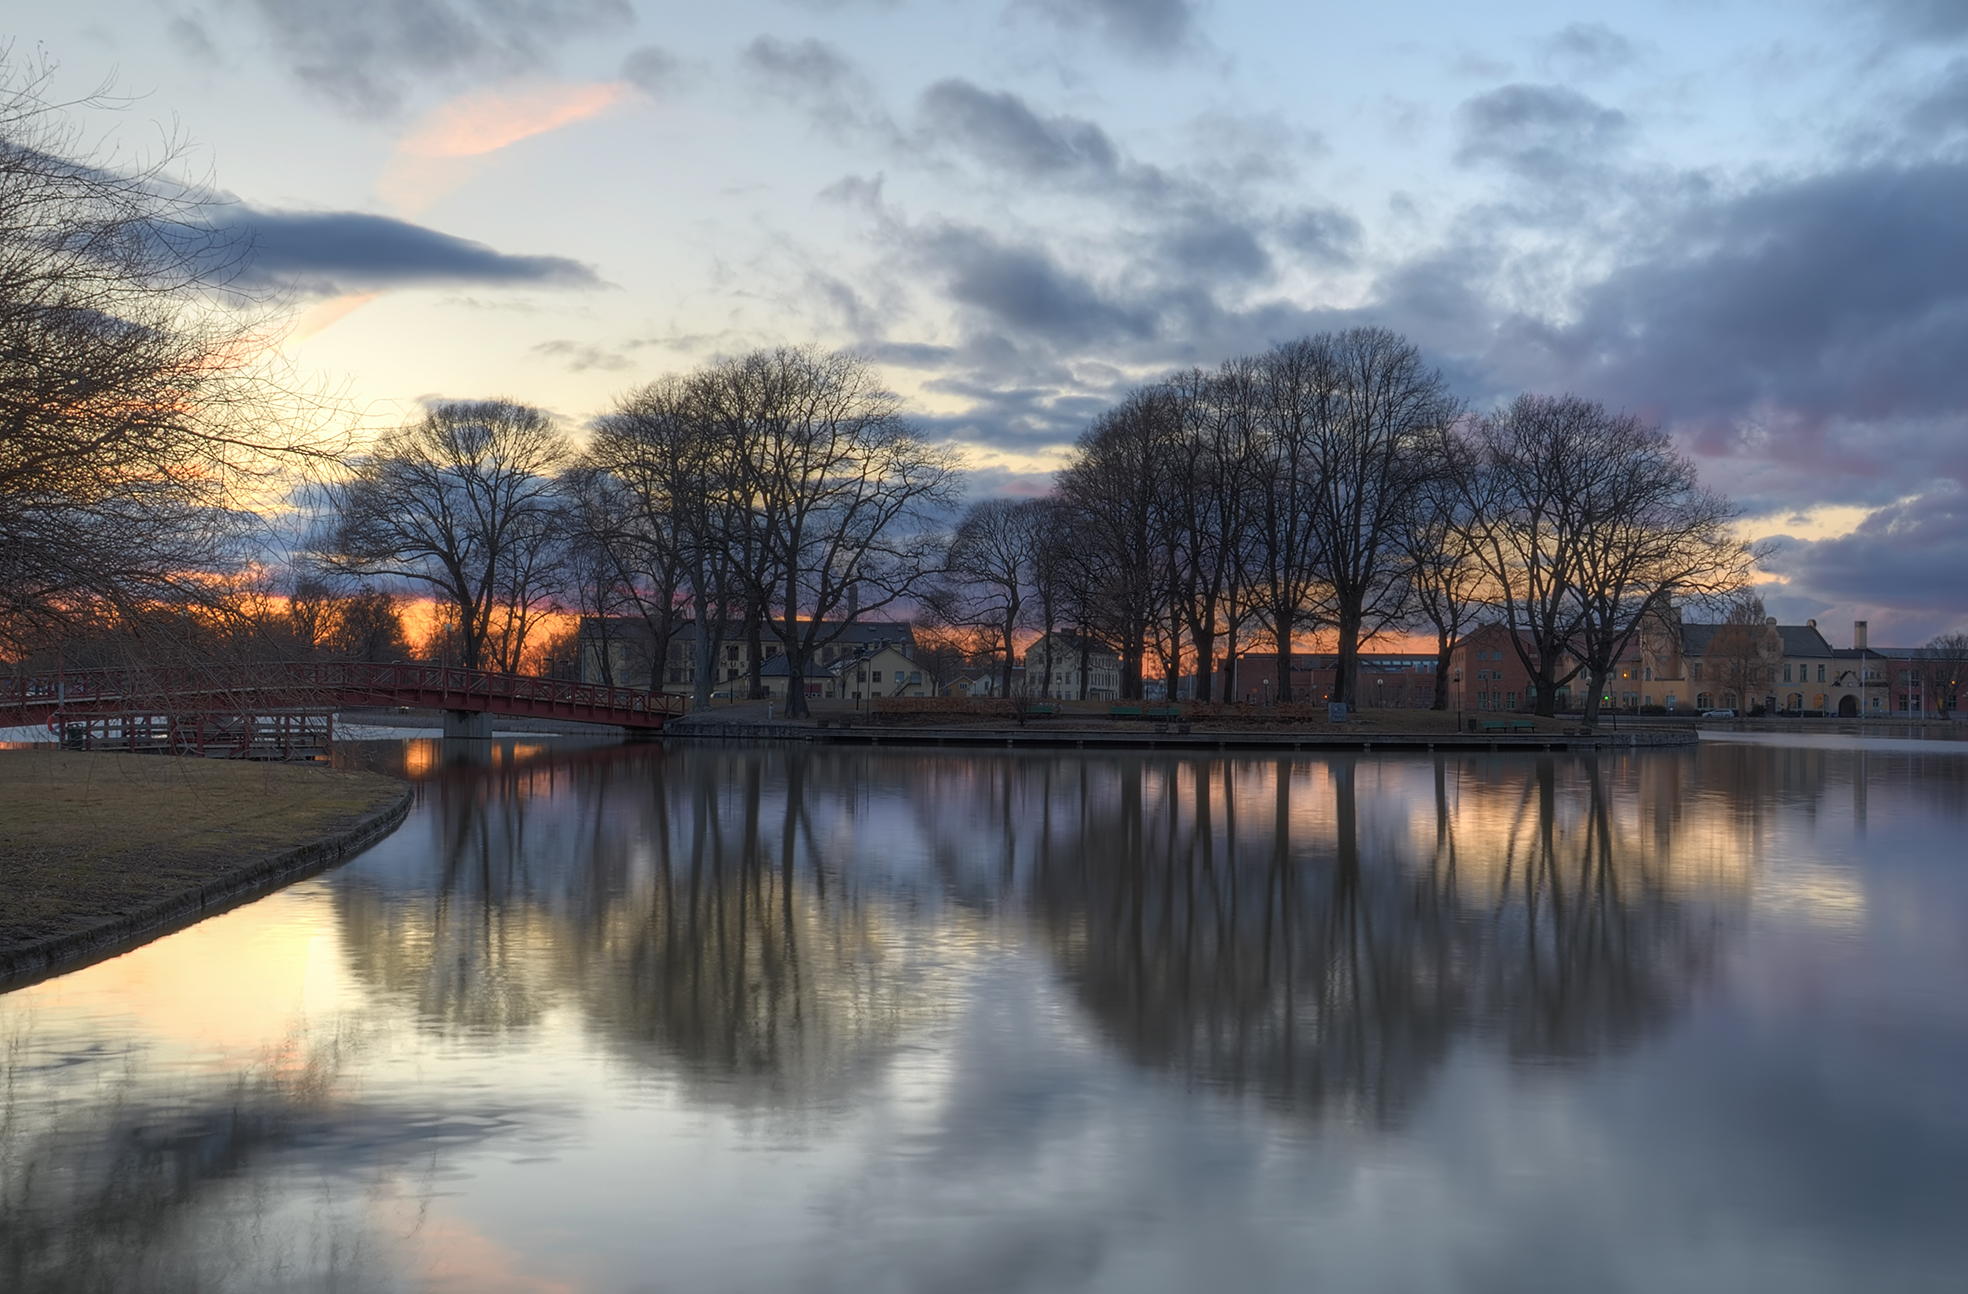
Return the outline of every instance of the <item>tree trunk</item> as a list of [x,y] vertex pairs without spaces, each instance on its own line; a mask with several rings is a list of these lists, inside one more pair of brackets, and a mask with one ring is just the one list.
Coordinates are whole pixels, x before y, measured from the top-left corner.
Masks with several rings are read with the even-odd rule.
[[1436,663],[1432,709],[1436,711],[1446,711],[1449,707],[1449,678],[1454,642],[1447,630],[1438,627],[1438,647]]
[[1335,668],[1334,700],[1345,703],[1349,713],[1357,708],[1358,672],[1358,645],[1361,614],[1349,608],[1341,611],[1338,626],[1338,640]]
[[1292,648],[1289,617],[1280,614],[1274,617],[1274,638],[1276,653],[1277,686],[1280,703],[1288,703],[1293,700],[1294,695],[1291,682]]
[[[1598,720],[1605,684],[1610,672],[1609,668],[1600,668],[1596,666],[1589,671],[1588,678],[1589,685],[1583,713],[1583,722],[1586,727],[1594,727]],[[1544,691],[1540,690],[1538,712],[1541,716],[1555,714],[1555,696],[1553,705],[1547,706]]]

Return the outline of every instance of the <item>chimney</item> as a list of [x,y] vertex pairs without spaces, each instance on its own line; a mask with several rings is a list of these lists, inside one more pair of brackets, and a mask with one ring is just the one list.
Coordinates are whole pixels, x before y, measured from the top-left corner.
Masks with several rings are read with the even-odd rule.
[[858,581],[849,582],[847,594],[846,620],[851,623],[856,621],[858,614]]
[[1857,619],[1854,623],[1854,648],[1860,650],[1865,650],[1867,646],[1867,621]]
[[1769,627],[1775,627],[1778,623],[1777,618],[1772,616],[1773,617],[1766,617],[1765,625]]
[[1815,619],[1807,619],[1807,627],[1808,627],[1814,630],[1817,628]]

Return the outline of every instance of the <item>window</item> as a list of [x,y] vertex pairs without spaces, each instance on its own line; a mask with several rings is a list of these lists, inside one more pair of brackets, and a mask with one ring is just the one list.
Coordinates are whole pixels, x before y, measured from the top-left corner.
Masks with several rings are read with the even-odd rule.
[[1826,666],[1821,664],[1817,666],[1817,680],[1820,684],[1826,681]]
[[1643,681],[1653,681],[1653,672],[1650,666],[1643,668]]
[[729,645],[725,648],[725,652],[727,661],[736,661],[740,659],[740,647],[736,645]]
[[1701,681],[1701,673],[1702,665],[1697,662],[1692,664],[1692,670],[1691,677],[1693,681]]
[[920,671],[909,671],[908,682],[911,685],[919,685],[922,681],[922,677]]
[[1792,665],[1786,664],[1783,670],[1783,679],[1786,683],[1792,681]]
[[882,670],[875,670],[872,674],[872,681],[875,683],[882,683]]

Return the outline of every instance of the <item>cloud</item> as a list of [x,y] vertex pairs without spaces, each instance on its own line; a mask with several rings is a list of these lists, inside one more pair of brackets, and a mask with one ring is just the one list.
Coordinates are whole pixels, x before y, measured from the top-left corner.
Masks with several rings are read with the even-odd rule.
[[1638,61],[1639,51],[1633,42],[1602,23],[1575,22],[1565,27],[1544,42],[1540,51],[1544,63],[1581,78],[1603,76],[1623,69]]
[[1811,542],[1788,541],[1766,565],[1775,573],[1789,577],[1786,594],[1812,594],[1836,606],[1887,607],[1925,617],[1935,629],[1949,621],[1958,621],[1968,610],[1968,492],[1957,485],[1928,491],[1876,510],[1848,535]]
[[285,289],[316,296],[353,296],[392,288],[427,285],[556,288],[593,288],[601,283],[589,267],[563,257],[508,255],[479,243],[388,217],[354,212],[282,212],[239,208],[225,223],[226,230],[241,237],[246,254],[239,267],[239,287]]
[[1280,226],[1280,237],[1286,245],[1314,261],[1340,265],[1352,264],[1363,232],[1360,222],[1349,214],[1331,207],[1302,209],[1285,217]]
[[1188,45],[1195,33],[1195,12],[1188,0],[1025,0],[1014,7],[1030,10],[1062,28],[1076,30],[1091,26],[1123,49],[1139,54],[1166,55]]
[[1546,182],[1559,179],[1607,159],[1624,145],[1631,130],[1624,114],[1603,107],[1578,92],[1562,86],[1513,84],[1470,98],[1457,110],[1462,139],[1455,156],[1461,164],[1493,163],[1523,177]]
[[879,105],[875,90],[851,59],[832,44],[811,38],[791,42],[762,34],[741,51],[740,65],[769,92],[802,106],[822,125],[836,132],[869,131],[892,137],[895,129]]
[[1047,250],[1035,245],[1008,245],[986,230],[942,222],[913,234],[918,257],[944,282],[952,299],[998,325],[1025,335],[1071,346],[1106,340],[1142,340],[1153,336],[1159,327],[1153,309],[1108,298],[1085,277],[1065,270]]
[[629,88],[622,82],[594,83],[538,83],[485,88],[462,94],[432,109],[401,138],[397,147],[401,154],[420,159],[453,158],[479,156],[598,115],[622,100]]
[[1661,402],[1684,417],[1728,417],[1768,403],[1820,422],[1833,418],[1873,421],[1955,414],[1968,406],[1968,308],[1968,227],[1954,214],[1968,209],[1968,165],[1864,166],[1770,186],[1689,208],[1656,248],[1582,293],[1574,323],[1544,331],[1544,339],[1573,372],[1591,374],[1611,389]]
[[1904,39],[1927,41],[1948,42],[1968,36],[1968,9],[1953,0],[1861,0],[1854,8],[1883,25],[1891,35]]
[[1119,168],[1118,152],[1106,133],[1095,123],[1072,117],[1042,117],[1013,93],[987,91],[967,81],[953,78],[937,82],[924,91],[918,106],[922,132],[932,140],[945,141],[996,167],[1029,175],[1087,173],[1111,177]]
[[631,367],[633,361],[622,353],[593,344],[564,339],[557,339],[539,343],[531,348],[531,353],[559,361],[569,372],[600,371],[619,371]]
[[276,51],[287,61],[301,81],[345,108],[373,116],[393,112],[400,106],[407,88],[458,74],[506,74],[542,67],[551,48],[576,36],[627,26],[635,17],[627,0],[333,0],[242,0]]
[[660,47],[650,45],[632,50],[621,63],[621,79],[651,97],[660,97],[674,91],[681,76],[682,65],[676,57]]

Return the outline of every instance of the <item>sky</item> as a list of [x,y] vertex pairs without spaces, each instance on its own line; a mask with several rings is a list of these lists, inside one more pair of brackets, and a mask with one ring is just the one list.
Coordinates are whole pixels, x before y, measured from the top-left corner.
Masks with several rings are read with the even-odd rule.
[[1477,411],[1524,391],[1575,392],[1659,422],[1743,511],[1746,536],[1775,541],[1762,594],[1785,624],[1816,618],[1836,647],[1866,618],[1874,645],[1911,645],[1968,623],[1968,5],[1955,0],[1267,3],[1250,0],[435,0],[0,0],[13,60],[54,59],[58,91],[79,96],[112,79],[120,105],[83,111],[90,142],[129,165],[181,144],[181,166],[220,195],[209,218],[252,237],[251,281],[288,305],[290,361],[381,428],[436,398],[512,397],[550,409],[576,431],[636,385],[753,347],[813,343],[867,354],[929,431],[967,447],[976,493],[1037,493],[1089,419],[1131,385],[1327,328],[1380,324],[1410,336]]

